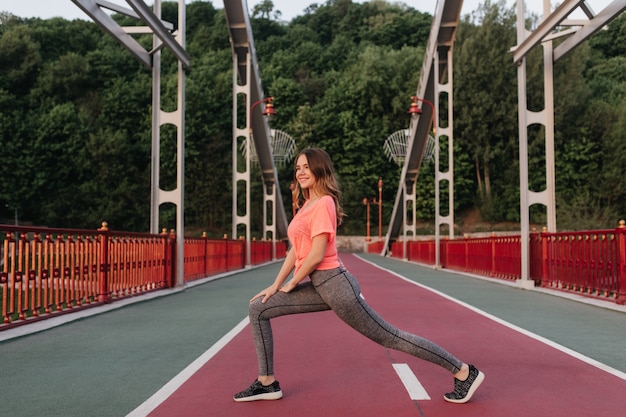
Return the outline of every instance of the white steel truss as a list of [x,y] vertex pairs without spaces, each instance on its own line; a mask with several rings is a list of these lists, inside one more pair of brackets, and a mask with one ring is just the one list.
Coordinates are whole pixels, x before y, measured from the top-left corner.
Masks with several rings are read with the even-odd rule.
[[[251,143],[253,141],[262,177],[264,189],[263,195],[264,215],[264,234],[272,234],[273,258],[276,252],[275,247],[277,239],[287,239],[287,221],[278,182],[278,177],[270,142],[270,128],[260,109],[253,110],[253,106],[265,100],[260,77],[246,0],[224,1],[224,5],[233,55],[233,202],[233,238],[237,238],[237,230],[240,225],[245,226],[247,253],[246,265],[250,265],[250,178]],[[244,168],[239,171],[237,159],[237,150],[239,141],[245,141],[246,145]],[[245,202],[242,215],[238,211],[238,182],[244,182]],[[238,123],[237,112],[241,105],[245,106],[246,121],[243,129]],[[243,99],[243,104],[238,102]]]
[[[403,238],[403,258],[407,258],[406,243],[409,235],[415,236],[416,199],[415,194],[416,183],[422,163],[432,145],[429,147],[431,127],[436,126],[434,148],[436,168],[436,213],[437,265],[439,264],[438,243],[440,225],[448,224],[452,236],[454,232],[453,221],[453,177],[452,132],[452,50],[460,17],[462,0],[446,0],[438,3],[430,33],[416,92],[422,113],[419,117],[412,119],[409,129],[407,148],[395,202],[382,252],[383,255],[388,253],[392,239],[397,238],[402,232]],[[449,145],[448,165],[449,171],[440,173],[439,160],[439,138],[444,135],[448,137]],[[447,216],[441,216],[439,206],[439,191],[440,181],[448,180],[448,197],[450,208]],[[448,102],[448,123],[443,129],[439,128],[438,118],[440,94],[446,94]],[[424,102],[429,103],[433,106],[422,106]]]
[[[155,0],[153,10],[141,0],[125,0],[130,9],[105,0],[71,0],[100,26],[119,42],[141,62],[153,71],[152,102],[152,160],[150,226],[150,233],[159,233],[159,209],[162,204],[171,203],[176,206],[176,223],[177,257],[176,267],[177,285],[182,285],[184,277],[184,179],[185,95],[185,71],[190,65],[190,57],[185,48],[186,9],[184,0],[178,0],[178,30],[174,32],[172,24],[161,20],[161,0]],[[160,188],[160,158],[161,126],[169,124],[177,129],[176,135],[177,161],[176,186],[173,190],[164,190]],[[177,109],[170,112],[163,111],[161,104],[161,53],[164,47],[178,60],[177,85]],[[103,10],[103,8],[142,21],[146,26],[122,27]],[[147,50],[130,35],[153,34],[153,50]]]
[[[604,8],[597,16],[585,0],[566,0],[551,12],[550,0],[543,0],[543,18],[535,30],[529,33],[525,26],[525,13],[523,0],[517,0],[517,46],[512,48],[513,58],[518,67],[518,104],[520,171],[520,209],[521,241],[521,278],[517,284],[525,288],[534,286],[534,282],[530,278],[529,240],[530,232],[530,206],[537,204],[545,206],[547,214],[547,232],[556,232],[555,160],[554,151],[554,97],[553,70],[555,62],[626,10],[626,0],[615,0]],[[539,43],[543,49],[544,95],[544,109],[536,112],[529,110],[527,106],[526,65],[526,56],[531,49]],[[540,191],[531,191],[529,186],[528,129],[533,124],[543,125],[545,132],[545,188]],[[567,20],[571,13],[579,8],[589,20]],[[553,47],[553,39],[568,37],[556,47]],[[565,26],[571,29],[564,30]]]

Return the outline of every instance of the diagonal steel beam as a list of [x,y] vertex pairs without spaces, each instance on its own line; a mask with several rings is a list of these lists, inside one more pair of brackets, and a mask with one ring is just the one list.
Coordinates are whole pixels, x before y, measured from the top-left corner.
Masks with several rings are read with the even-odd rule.
[[103,11],[95,0],[72,0],[79,8],[89,16],[107,32],[116,39],[148,68],[152,68],[152,58],[148,52],[136,40],[126,33],[122,27]]
[[601,29],[621,14],[626,8],[626,0],[614,0],[613,2],[606,6],[603,10],[590,20],[583,25],[577,32],[554,49],[553,58],[556,61],[565,55],[589,37]]
[[[117,13],[123,15],[137,19],[140,19],[140,16],[136,12],[132,10],[114,3],[104,0],[95,0],[100,7],[108,9]],[[169,31],[173,31],[174,27],[172,23],[161,20],[163,24]]]
[[543,20],[541,22],[535,30],[518,45],[513,48],[513,57],[515,65],[519,63],[533,47],[541,42],[550,32],[570,15],[572,11],[578,7],[585,0],[566,0],[561,4],[552,13]]
[[122,27],[106,13],[101,8],[105,8],[118,13],[141,20],[149,26],[152,32],[175,56],[181,63],[186,70],[190,65],[190,57],[184,48],[176,40],[171,32],[173,25],[168,22],[164,22],[156,16],[150,8],[141,0],[125,0],[131,5],[132,9],[128,9],[105,0],[71,0],[107,32],[116,39],[148,68],[152,68],[152,53],[155,51],[148,51],[125,31],[127,30]]
[[190,64],[190,57],[186,50],[179,44],[162,22],[153,12],[151,8],[146,5],[143,0],[126,0],[145,23],[152,29],[154,33],[176,57],[182,64],[185,69],[189,68]]

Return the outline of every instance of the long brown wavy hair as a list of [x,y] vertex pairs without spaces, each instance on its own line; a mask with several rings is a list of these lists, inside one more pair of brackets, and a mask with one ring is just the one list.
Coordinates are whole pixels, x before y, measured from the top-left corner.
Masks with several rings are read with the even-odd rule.
[[[344,213],[341,204],[341,191],[338,182],[336,178],[332,161],[327,152],[319,148],[306,148],[299,153],[296,158],[296,162],[301,155],[306,155],[308,166],[316,180],[315,187],[324,195],[329,195],[333,198],[336,209],[337,224],[339,225],[343,222]],[[298,208],[302,206],[309,197],[309,189],[302,190],[295,176],[295,163],[294,165],[294,178],[296,186]]]

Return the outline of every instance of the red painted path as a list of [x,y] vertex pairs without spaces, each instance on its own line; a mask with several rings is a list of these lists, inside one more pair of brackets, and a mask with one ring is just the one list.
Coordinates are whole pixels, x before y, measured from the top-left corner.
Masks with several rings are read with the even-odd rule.
[[[282,400],[235,403],[231,396],[252,382],[256,376],[256,358],[248,325],[172,394],[161,402],[149,416],[280,417],[402,417],[406,416],[445,417],[558,417],[563,416],[626,417],[626,381],[586,363],[437,294],[397,277],[351,255],[341,255],[345,265],[359,279],[365,299],[389,321],[403,329],[433,340],[458,356],[463,361],[476,364],[486,375],[486,380],[470,402],[462,405],[446,403],[442,394],[452,389],[452,376],[443,369],[405,354],[383,348],[351,329],[330,312],[316,313],[284,317],[273,320],[276,349],[276,375],[285,394]],[[411,400],[391,364],[408,364],[428,393],[430,400]]]

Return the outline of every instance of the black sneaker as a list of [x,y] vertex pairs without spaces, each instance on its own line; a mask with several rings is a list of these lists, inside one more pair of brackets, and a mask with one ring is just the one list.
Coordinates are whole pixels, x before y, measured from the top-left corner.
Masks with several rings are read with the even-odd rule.
[[234,401],[243,402],[261,400],[276,400],[282,398],[283,395],[279,385],[278,381],[274,381],[271,385],[265,386],[257,379],[245,390],[238,393],[233,396]]
[[469,365],[469,375],[466,380],[462,381],[455,378],[454,385],[454,391],[449,393],[444,394],[444,399],[449,402],[456,403],[465,403],[470,400],[474,393],[485,379],[485,375],[472,365]]

